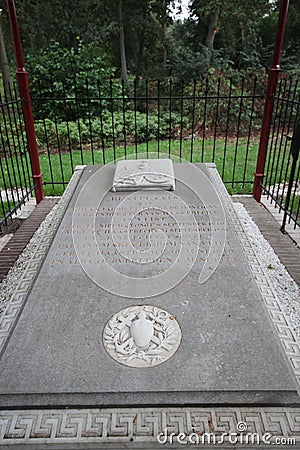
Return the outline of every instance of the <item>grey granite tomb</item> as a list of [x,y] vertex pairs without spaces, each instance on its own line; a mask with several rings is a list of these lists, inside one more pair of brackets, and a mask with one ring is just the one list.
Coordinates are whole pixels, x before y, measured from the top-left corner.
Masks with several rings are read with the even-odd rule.
[[[115,165],[100,167],[91,166],[84,169],[51,246],[39,271],[22,310],[2,349],[0,381],[0,407],[134,405],[260,405],[293,405],[298,403],[297,384],[274,327],[265,308],[262,291],[258,286],[259,276],[255,277],[251,271],[235,228],[236,217],[224,187],[213,165],[198,164],[194,169],[188,163],[174,164],[176,192],[165,190],[113,191]],[[133,321],[150,322],[150,317],[157,330],[147,341],[160,356],[158,340],[165,337],[161,327],[176,322],[176,337],[171,356],[158,361],[132,366],[113,357],[115,341],[112,332],[118,329],[118,346],[130,339]],[[131,349],[124,344],[121,351],[129,351],[135,361],[145,358],[145,350],[135,351],[131,340]],[[128,323],[123,328],[122,319]]]

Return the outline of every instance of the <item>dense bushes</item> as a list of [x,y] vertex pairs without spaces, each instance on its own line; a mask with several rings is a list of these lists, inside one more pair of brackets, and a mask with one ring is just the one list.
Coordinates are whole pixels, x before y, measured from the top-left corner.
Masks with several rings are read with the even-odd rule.
[[69,146],[75,149],[91,142],[96,146],[112,147],[115,143],[120,143],[125,141],[139,143],[158,139],[179,138],[179,130],[188,128],[187,120],[175,113],[164,113],[161,117],[153,112],[149,115],[136,111],[126,111],[125,113],[121,112],[117,112],[113,114],[106,112],[102,116],[85,121],[81,118],[76,121],[69,121],[55,122],[50,119],[40,120],[36,121],[35,126],[39,146],[41,150],[47,148],[51,150],[59,149],[63,151],[67,151]]
[[[34,55],[28,55],[26,63],[28,68],[30,85],[31,97],[37,100],[33,105],[36,118],[44,117],[61,120],[73,120],[80,116],[87,115],[93,106],[88,101],[83,110],[79,110],[78,102],[69,102],[74,96],[78,99],[82,98],[95,99],[120,95],[122,89],[121,82],[112,80],[116,70],[111,66],[107,55],[103,54],[97,43],[85,45],[78,39],[73,49],[62,48],[58,42],[52,42],[50,46],[41,50]],[[104,101],[101,108],[106,108],[108,103]],[[60,99],[60,102],[52,102],[53,98]]]
[[249,127],[255,130],[260,126],[263,99],[261,95],[265,88],[266,75],[263,70],[254,77],[250,75],[242,79],[237,73],[234,77],[229,77],[223,72],[214,68],[210,68],[207,76],[186,82],[176,77],[160,80],[130,79],[130,89],[126,88],[120,79],[114,78],[115,70],[109,66],[109,61],[105,55],[101,55],[99,47],[95,44],[84,45],[79,39],[73,49],[67,49],[54,42],[49,47],[28,58],[28,65],[30,77],[30,87],[38,140],[41,151],[69,150],[70,146],[77,148],[92,141],[97,146],[108,148],[122,142],[139,143],[162,139],[174,139],[196,134],[200,136],[248,135]]

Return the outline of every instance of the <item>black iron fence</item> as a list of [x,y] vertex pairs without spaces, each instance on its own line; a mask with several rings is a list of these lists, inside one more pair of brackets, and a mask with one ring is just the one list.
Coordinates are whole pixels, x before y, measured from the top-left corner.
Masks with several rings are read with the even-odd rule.
[[231,192],[251,192],[251,187],[257,154],[258,134],[261,121],[262,101],[262,87],[255,78],[233,80],[223,76],[198,80],[188,84],[170,79],[166,81],[154,80],[132,80],[129,91],[120,80],[105,80],[92,85],[75,80],[71,87],[58,83],[52,83],[47,86],[43,85],[32,96],[32,101],[45,190],[47,194],[61,193],[64,185],[68,183],[75,166],[79,164],[105,164],[118,158],[142,154],[175,155],[185,160],[196,162],[215,162],[222,177]]
[[299,155],[300,139],[299,135],[300,113],[300,85],[298,79],[283,77],[279,81],[274,99],[274,105],[265,170],[265,176],[263,184],[263,192],[269,199],[283,214],[282,231],[284,231],[286,223],[291,223],[295,228],[300,225],[300,206],[299,202],[300,194],[300,162]]
[[[174,156],[193,162],[215,162],[223,181],[231,193],[251,193],[257,155],[265,86],[262,79],[254,77],[232,79],[222,74],[218,76],[214,73],[210,78],[198,79],[186,84],[183,80],[132,80],[129,90],[120,80],[114,79],[98,81],[92,84],[85,80],[75,80],[70,84],[45,81],[32,89],[32,101],[41,168],[46,195],[61,195],[77,164],[106,164],[119,158],[143,154],[160,157]],[[2,217],[8,217],[34,190],[29,168],[29,161],[22,114],[21,102],[15,89],[11,99],[1,99],[0,137],[1,141],[1,169],[0,180]]]
[[0,94],[0,232],[2,224],[7,224],[7,220],[11,218],[32,194],[34,190],[34,184],[31,177],[31,171],[22,109],[22,100],[19,96],[18,91],[14,85],[9,93]]

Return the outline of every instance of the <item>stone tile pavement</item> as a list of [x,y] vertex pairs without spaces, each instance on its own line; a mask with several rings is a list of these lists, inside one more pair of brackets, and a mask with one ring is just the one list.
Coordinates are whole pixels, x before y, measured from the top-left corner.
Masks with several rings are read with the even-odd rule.
[[[35,232],[52,208],[59,200],[59,198],[50,197],[44,199],[38,206],[33,209],[31,205],[31,212],[26,219],[22,220],[20,226],[13,234],[5,235],[0,239],[0,281],[3,279],[26,246]],[[27,205],[25,209],[26,213],[30,210]],[[2,247],[1,245],[2,240]]]

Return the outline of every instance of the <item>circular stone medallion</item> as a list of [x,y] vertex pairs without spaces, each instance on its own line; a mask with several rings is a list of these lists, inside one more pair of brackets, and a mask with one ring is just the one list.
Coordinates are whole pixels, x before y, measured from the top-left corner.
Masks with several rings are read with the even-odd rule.
[[123,365],[140,368],[147,367],[151,367],[162,363],[169,359],[177,350],[180,344],[181,338],[181,331],[175,317],[166,311],[154,306],[143,305],[132,306],[122,310],[114,315],[105,326],[103,334],[103,341],[105,349],[112,358]]

